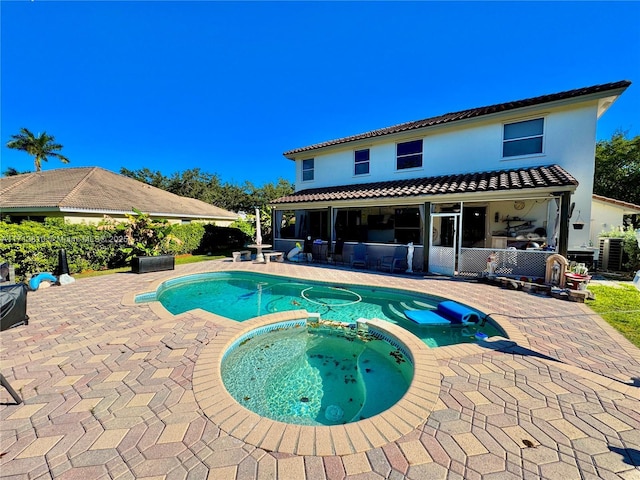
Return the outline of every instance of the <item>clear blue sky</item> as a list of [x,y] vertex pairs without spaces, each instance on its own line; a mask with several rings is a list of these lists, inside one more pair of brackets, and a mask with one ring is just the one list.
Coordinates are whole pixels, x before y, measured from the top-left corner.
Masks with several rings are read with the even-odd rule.
[[[264,184],[282,177],[294,181],[293,163],[281,156],[285,150],[449,112],[625,79],[635,82],[599,121],[597,139],[607,139],[619,128],[634,136],[640,134],[640,2],[468,2],[353,2],[92,2],[2,1],[1,6],[1,169],[33,170],[33,160],[27,153],[6,149],[6,141],[22,127],[55,135],[74,166],[98,166],[111,170],[148,168],[168,174],[194,167],[219,175],[223,182]],[[57,159],[51,159],[42,169],[64,167]]]

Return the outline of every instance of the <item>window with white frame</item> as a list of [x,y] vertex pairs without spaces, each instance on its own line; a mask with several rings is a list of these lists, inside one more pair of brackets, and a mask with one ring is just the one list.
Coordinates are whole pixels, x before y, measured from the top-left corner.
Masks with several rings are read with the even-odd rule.
[[361,150],[356,150],[354,153],[354,175],[364,175],[370,173],[369,165],[370,157],[370,149],[363,149]]
[[310,181],[314,180],[314,158],[310,159],[306,159],[302,161],[302,181]]
[[397,170],[398,170],[422,167],[423,155],[423,139],[406,142],[396,144],[397,156]]
[[544,118],[538,118],[514,123],[504,124],[503,139],[503,157],[509,157],[527,155],[542,153],[543,147]]

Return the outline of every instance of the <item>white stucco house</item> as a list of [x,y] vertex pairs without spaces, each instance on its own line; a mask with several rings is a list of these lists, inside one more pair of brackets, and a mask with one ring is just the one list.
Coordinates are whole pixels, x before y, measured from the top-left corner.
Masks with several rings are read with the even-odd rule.
[[640,205],[638,205],[594,194],[592,197],[590,240],[592,245],[597,246],[599,237],[601,233],[610,231],[616,229],[620,230],[626,227],[624,221],[624,217],[628,215],[640,215]]
[[356,243],[366,243],[371,266],[411,241],[415,247],[412,269],[437,273],[477,275],[485,269],[489,255],[497,257],[498,269],[508,275],[543,276],[545,258],[553,252],[564,254],[587,247],[592,234],[590,224],[595,162],[596,125],[599,118],[630,85],[629,80],[610,83],[446,114],[327,141],[287,151],[283,155],[293,162],[296,173],[295,193],[272,202],[275,249],[287,250],[308,237],[327,242],[329,253],[338,239],[345,242],[343,257],[347,258]]

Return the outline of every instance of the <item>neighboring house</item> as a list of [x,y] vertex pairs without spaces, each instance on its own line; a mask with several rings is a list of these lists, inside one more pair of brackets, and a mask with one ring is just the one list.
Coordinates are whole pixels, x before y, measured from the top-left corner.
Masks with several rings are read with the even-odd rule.
[[41,221],[46,217],[61,217],[71,223],[97,223],[106,216],[116,219],[124,219],[126,214],[133,214],[133,208],[149,214],[152,218],[165,219],[172,223],[213,222],[219,226],[227,226],[238,218],[237,214],[195,199],[179,196],[125,176],[97,167],[83,167],[79,168],[65,168],[0,178],[0,214],[2,218],[9,217],[14,221],[29,219]]
[[[544,261],[552,250],[567,255],[570,250],[587,244],[590,237],[591,200],[595,162],[596,124],[598,119],[627,88],[631,82],[621,81],[437,116],[286,151],[284,156],[296,163],[296,192],[272,202],[275,245],[277,249],[287,249],[308,236],[332,243],[340,238],[346,242],[344,256],[348,257],[354,242],[365,242],[373,260],[389,254],[395,246],[412,242],[416,245],[413,268],[448,274],[459,272],[476,275],[487,267],[487,256],[497,253],[499,271],[516,275],[544,275]],[[577,211],[586,222],[586,229],[570,228],[570,222],[576,222]]]
[[590,241],[592,245],[597,247],[599,243],[598,238],[601,233],[610,231],[616,229],[621,229],[625,227],[624,217],[628,215],[640,215],[640,205],[638,205],[593,194],[592,197],[591,220],[591,230]]

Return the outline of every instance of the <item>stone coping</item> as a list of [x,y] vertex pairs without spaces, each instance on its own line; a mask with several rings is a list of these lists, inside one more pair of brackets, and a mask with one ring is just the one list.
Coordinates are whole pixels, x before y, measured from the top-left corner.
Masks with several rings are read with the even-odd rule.
[[387,410],[368,419],[337,426],[309,426],[288,424],[262,417],[240,405],[227,391],[222,382],[221,365],[224,353],[238,338],[254,329],[270,324],[307,318],[308,314],[304,309],[266,315],[243,322],[225,321],[221,332],[203,349],[196,362],[193,375],[193,387],[195,399],[206,416],[225,432],[241,441],[265,450],[288,454],[325,456],[354,454],[377,448],[397,440],[413,431],[425,422],[436,404],[440,390],[440,376],[437,360],[432,350],[411,333],[398,326],[379,320],[367,320],[368,324],[395,337],[406,347],[414,362],[414,376],[407,392],[396,404]]
[[[529,348],[529,341],[523,333],[503,315],[489,312],[487,317],[506,333],[508,340],[525,348]],[[477,344],[460,344],[456,345],[437,347],[439,359],[454,358],[483,352],[485,348]],[[153,281],[143,290],[135,292],[130,292],[124,295],[121,301],[123,305],[131,306],[140,305],[135,302],[136,296],[157,291],[163,283],[183,277],[187,277],[194,274],[185,274],[181,275],[172,275]],[[417,294],[421,294],[433,297],[436,295],[421,290],[416,282],[416,288],[398,288],[376,285],[372,282],[352,280],[347,282],[339,281],[340,285],[353,286],[375,287]],[[235,272],[242,273],[257,273],[268,276],[284,277],[280,274],[267,272],[257,272],[251,269],[234,266],[231,270],[212,270],[208,272],[201,272],[196,275],[211,273],[231,273]],[[173,315],[158,301],[144,303],[157,315],[162,318]],[[320,281],[304,272],[299,272],[298,278],[311,281]],[[484,313],[485,307],[466,301],[462,303]],[[500,340],[504,337],[491,337],[490,341]],[[224,317],[214,315],[216,319],[229,320]],[[499,321],[494,317],[500,317]]]

